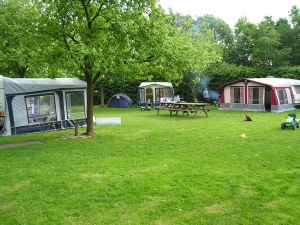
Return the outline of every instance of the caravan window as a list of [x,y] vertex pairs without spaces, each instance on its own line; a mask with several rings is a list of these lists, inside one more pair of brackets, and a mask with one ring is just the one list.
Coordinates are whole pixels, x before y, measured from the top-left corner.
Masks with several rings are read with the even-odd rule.
[[57,121],[54,96],[53,94],[49,95],[43,95],[29,96],[25,97],[26,106],[27,108],[28,118],[28,122],[31,123],[41,123],[53,121]]
[[230,103],[244,103],[244,88],[242,87],[236,87],[232,86],[234,87],[230,87]]
[[166,98],[171,97],[171,91],[169,87],[165,87],[167,88],[156,88],[155,91],[155,101],[158,102],[160,101],[160,98],[164,98],[164,97]]
[[251,104],[263,104],[264,88],[265,87],[249,87],[248,90],[248,103]]
[[293,86],[296,93],[299,94],[300,94],[300,85],[295,85]]
[[255,104],[259,104],[259,88],[254,88],[252,89],[253,91],[253,102],[251,103]]
[[280,104],[288,104],[288,102],[286,90],[277,90],[278,100],[279,98]]
[[67,118],[70,119],[77,119],[86,118],[85,113],[85,105],[84,96],[84,92],[69,92],[71,93],[66,93],[67,107]]
[[152,88],[148,87],[146,90],[146,101],[148,102],[152,102],[153,100],[153,92]]

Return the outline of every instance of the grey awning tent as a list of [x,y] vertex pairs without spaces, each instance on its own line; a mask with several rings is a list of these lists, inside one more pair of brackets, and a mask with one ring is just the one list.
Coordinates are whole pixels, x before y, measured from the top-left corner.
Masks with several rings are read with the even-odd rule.
[[70,127],[74,127],[74,123],[76,123],[80,126],[86,125],[86,103],[87,95],[86,91],[87,87],[87,83],[76,78],[57,78],[53,79],[47,78],[11,78],[0,76],[0,136],[16,135],[21,134],[63,129]]
[[107,106],[107,107],[116,108],[128,108],[132,106],[133,105],[132,101],[128,95],[121,93],[119,93],[114,95],[109,99]]

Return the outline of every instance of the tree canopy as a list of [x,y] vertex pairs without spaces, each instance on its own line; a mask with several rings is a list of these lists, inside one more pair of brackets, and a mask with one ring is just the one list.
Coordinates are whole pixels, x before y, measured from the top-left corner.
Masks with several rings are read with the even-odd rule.
[[209,76],[214,86],[220,81],[225,82],[241,76],[264,76],[269,73],[273,75],[294,77],[299,76],[300,56],[300,10],[295,6],[291,9],[290,18],[280,18],[277,22],[270,17],[266,17],[258,24],[253,24],[243,17],[238,20],[233,31],[229,27],[222,19],[209,15],[200,16],[195,19],[188,15],[183,15],[170,11],[166,13],[159,4],[158,0],[102,0],[98,1],[84,0],[61,1],[57,0],[7,0],[0,2],[1,31],[0,36],[0,73],[6,76],[15,77],[41,77],[76,76],[86,80],[88,87],[87,120],[87,134],[93,134],[93,99],[95,86],[98,81],[103,86],[110,83],[130,82],[138,80],[148,81],[157,80],[169,81],[175,84],[184,84],[192,95],[198,94],[193,89],[202,74]]
[[181,79],[185,71],[201,71],[218,57],[217,53],[213,51],[206,36],[192,35],[175,28],[170,21],[170,17],[166,15],[158,4],[156,0],[147,0],[131,1],[127,0],[113,1],[91,1],[87,0],[63,2],[55,0],[43,2],[39,4],[41,17],[36,30],[52,39],[48,58],[52,58],[52,63],[56,68],[63,69],[72,74],[83,74],[88,85],[87,122],[87,134],[93,134],[93,99],[94,87],[97,81],[117,74],[122,77],[150,79],[154,74],[158,74],[168,81],[175,81]]

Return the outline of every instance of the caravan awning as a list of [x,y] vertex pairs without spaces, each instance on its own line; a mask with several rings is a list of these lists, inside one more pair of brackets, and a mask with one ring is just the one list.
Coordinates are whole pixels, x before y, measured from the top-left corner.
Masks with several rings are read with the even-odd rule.
[[142,82],[139,87],[142,88],[149,86],[158,85],[156,86],[169,87],[173,87],[172,84],[173,83],[165,82]]
[[5,94],[12,94],[25,93],[41,91],[50,90],[74,88],[86,88],[87,86],[86,82],[83,81],[76,78],[57,78],[53,79],[47,78],[11,78],[3,77],[3,79]]

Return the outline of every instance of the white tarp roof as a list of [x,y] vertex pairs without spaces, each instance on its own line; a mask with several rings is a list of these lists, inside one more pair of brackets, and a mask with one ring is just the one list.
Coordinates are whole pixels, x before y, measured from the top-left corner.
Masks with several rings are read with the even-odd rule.
[[152,86],[154,85],[168,87],[173,87],[172,84],[173,83],[165,82],[142,82],[139,87],[141,88],[142,87]]
[[290,87],[290,80],[292,79],[278,78],[247,78],[247,80],[260,83],[268,85],[275,87]]
[[238,82],[242,82],[245,80],[254,82],[259,83],[270,86],[275,87],[289,87],[292,85],[300,85],[300,80],[291,79],[283,78],[265,77],[267,78],[243,78],[239,80],[234,81],[223,85],[221,86],[227,86],[234,83]]
[[5,94],[11,94],[24,93],[41,91],[50,90],[74,88],[86,88],[87,86],[86,82],[78,79],[76,78],[57,78],[53,79],[49,78],[11,78],[3,77],[4,89]]
[[288,79],[291,85],[300,85],[300,80],[290,79]]

